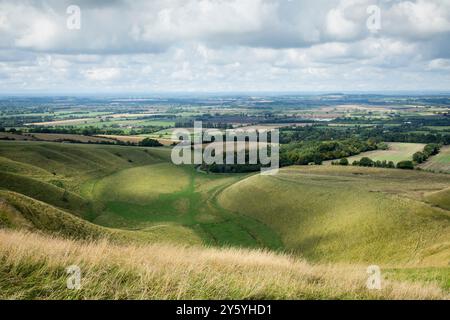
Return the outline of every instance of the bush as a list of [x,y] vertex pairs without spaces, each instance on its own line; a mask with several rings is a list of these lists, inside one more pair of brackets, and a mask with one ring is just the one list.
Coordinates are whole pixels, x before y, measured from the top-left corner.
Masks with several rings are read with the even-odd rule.
[[139,141],[139,146],[150,147],[159,147],[163,145],[158,141],[154,139],[149,138],[145,138],[145,139],[140,142]]
[[341,165],[345,166],[349,165],[349,162],[347,158],[344,158],[340,160],[339,163]]
[[359,165],[362,166],[366,167],[370,167],[374,166],[374,164],[373,160],[367,157],[364,157],[359,161]]
[[399,169],[403,169],[410,170],[414,169],[414,165],[413,162],[408,160],[409,161],[401,161],[397,163],[397,168]]
[[413,161],[414,161],[419,164],[424,162],[425,160],[426,162],[427,157],[424,153],[419,151],[419,152],[414,153],[413,157]]

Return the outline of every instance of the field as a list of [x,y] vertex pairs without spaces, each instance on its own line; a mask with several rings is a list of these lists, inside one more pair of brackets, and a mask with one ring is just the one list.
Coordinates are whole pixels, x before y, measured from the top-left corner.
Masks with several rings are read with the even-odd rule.
[[160,138],[159,135],[131,135],[133,136],[127,135],[99,135],[96,137],[112,140],[128,143],[130,143],[137,144],[143,140],[148,137],[152,138],[158,141],[162,144],[168,146],[172,145],[174,142],[170,137],[166,138]]
[[412,157],[415,152],[422,151],[425,145],[426,144],[414,143],[388,143],[388,150],[378,150],[362,153],[356,156],[350,157],[348,159],[351,164],[354,161],[359,161],[363,157],[368,157],[375,161],[379,160],[393,161],[395,164],[401,161],[406,160],[412,160]]
[[450,146],[446,146],[442,148],[439,154],[435,156],[432,156],[429,160],[424,163],[420,165],[420,168],[431,171],[435,172],[450,173]]
[[113,143],[114,141],[113,139],[106,137],[100,137],[88,136],[76,134],[60,134],[38,133],[17,134],[5,133],[0,133],[0,139],[4,138],[12,140],[25,141],[42,141],[61,142],[65,141],[85,143],[103,143],[101,142]]

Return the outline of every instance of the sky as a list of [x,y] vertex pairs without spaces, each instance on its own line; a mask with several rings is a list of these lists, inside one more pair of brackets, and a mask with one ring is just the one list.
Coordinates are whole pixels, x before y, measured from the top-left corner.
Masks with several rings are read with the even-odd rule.
[[283,92],[415,91],[450,91],[450,0],[444,0],[250,0],[76,0],[64,1],[0,0],[0,93],[69,93],[242,92],[246,91]]

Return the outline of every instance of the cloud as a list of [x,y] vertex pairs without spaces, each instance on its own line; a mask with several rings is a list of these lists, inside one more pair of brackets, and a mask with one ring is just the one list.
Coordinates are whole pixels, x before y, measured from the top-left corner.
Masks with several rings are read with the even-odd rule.
[[116,79],[120,76],[120,70],[116,68],[94,68],[83,71],[82,72],[86,79],[93,81],[108,81]]
[[[350,90],[356,88],[373,89],[450,88],[450,80],[447,64],[450,58],[450,2],[445,0],[398,0],[394,1],[352,0],[291,1],[283,0],[158,0],[75,1],[81,10],[81,30],[70,30],[66,28],[67,7],[75,2],[67,0],[0,0],[0,71],[2,75],[1,91],[24,90],[109,90],[113,91],[204,90],[218,91],[223,90]],[[381,28],[376,34],[367,29],[367,7],[374,4],[379,5],[381,12]]]

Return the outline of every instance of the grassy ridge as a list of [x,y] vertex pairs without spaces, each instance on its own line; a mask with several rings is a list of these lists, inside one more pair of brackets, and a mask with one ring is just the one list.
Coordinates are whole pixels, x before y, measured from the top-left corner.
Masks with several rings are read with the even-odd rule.
[[[368,290],[366,286],[367,276],[365,267],[353,266],[328,266],[312,265],[291,256],[276,254],[261,250],[213,249],[164,245],[129,246],[119,246],[107,241],[85,242],[67,240],[33,234],[0,230],[0,298],[29,299],[309,299],[445,299],[449,296],[434,284],[423,284],[390,280],[383,280],[383,290]],[[70,290],[66,288],[67,275],[65,269],[73,264],[81,268],[81,290]]]

